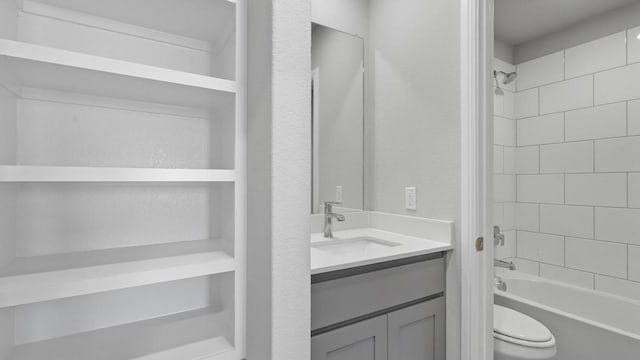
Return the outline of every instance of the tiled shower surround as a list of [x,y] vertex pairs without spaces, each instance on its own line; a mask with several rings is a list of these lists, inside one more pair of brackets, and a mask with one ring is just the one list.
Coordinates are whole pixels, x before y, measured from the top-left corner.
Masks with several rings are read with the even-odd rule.
[[496,60],[496,69],[508,72],[517,70],[519,75],[515,84],[504,87],[505,95],[495,97],[495,218],[506,234],[505,246],[496,248],[496,257],[513,260],[520,271],[531,273],[552,279],[640,300],[640,27],[638,27],[529,61],[515,66]]

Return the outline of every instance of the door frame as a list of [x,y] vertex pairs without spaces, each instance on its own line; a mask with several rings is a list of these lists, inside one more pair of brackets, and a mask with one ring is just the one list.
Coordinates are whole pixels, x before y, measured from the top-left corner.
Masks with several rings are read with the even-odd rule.
[[[461,360],[493,360],[493,288],[491,279],[493,275],[493,217],[492,213],[493,183],[492,175],[493,161],[493,102],[490,76],[493,65],[493,16],[494,0],[461,0],[460,38],[461,44],[461,165],[461,214],[460,237],[461,275]],[[483,251],[476,250],[476,240],[479,236],[485,238]]]

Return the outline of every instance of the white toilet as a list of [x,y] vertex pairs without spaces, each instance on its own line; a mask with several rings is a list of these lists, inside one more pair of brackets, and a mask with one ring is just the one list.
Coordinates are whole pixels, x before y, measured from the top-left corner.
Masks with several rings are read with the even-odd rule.
[[556,343],[555,338],[548,328],[536,320],[520,312],[498,305],[494,305],[494,360],[544,360],[553,359],[557,352]]

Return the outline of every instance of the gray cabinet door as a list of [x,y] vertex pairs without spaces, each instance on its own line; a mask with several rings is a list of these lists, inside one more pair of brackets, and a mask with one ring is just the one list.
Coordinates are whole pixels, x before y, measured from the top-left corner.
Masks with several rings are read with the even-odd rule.
[[387,315],[378,317],[315,336],[311,340],[311,360],[387,360]]
[[445,360],[445,301],[443,297],[409,307],[388,314],[388,353],[389,359],[396,360]]

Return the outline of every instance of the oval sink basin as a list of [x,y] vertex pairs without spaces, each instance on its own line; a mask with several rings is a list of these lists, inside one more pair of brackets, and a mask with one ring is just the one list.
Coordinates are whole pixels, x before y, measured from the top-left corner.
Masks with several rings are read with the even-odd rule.
[[333,255],[365,254],[374,253],[378,253],[392,247],[401,245],[399,243],[373,238],[366,237],[366,238],[339,239],[335,239],[312,243],[311,247],[322,252]]

